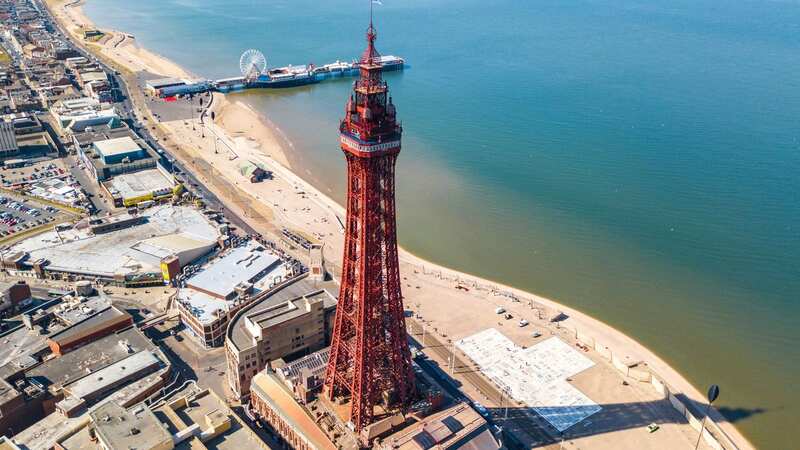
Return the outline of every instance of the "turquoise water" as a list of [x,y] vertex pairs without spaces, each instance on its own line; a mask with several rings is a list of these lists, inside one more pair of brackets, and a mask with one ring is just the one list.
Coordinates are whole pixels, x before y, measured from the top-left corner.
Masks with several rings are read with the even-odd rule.
[[[626,332],[659,354],[702,390],[711,382],[721,385],[720,409],[761,448],[794,448],[793,426],[800,422],[800,392],[795,385],[800,368],[800,180],[800,80],[800,3],[794,1],[638,0],[386,0],[377,8],[378,50],[407,58],[410,69],[386,75],[406,131],[398,172],[400,244],[425,258],[548,296],[580,309]],[[209,78],[238,75],[238,55],[247,48],[262,49],[271,65],[325,63],[360,55],[367,18],[366,1],[213,0],[90,0],[85,12],[100,25],[129,31],[146,46]],[[288,91],[241,94],[242,98],[271,118],[295,145],[296,155],[315,184],[340,200],[345,170],[335,131],[351,85],[349,79]]]

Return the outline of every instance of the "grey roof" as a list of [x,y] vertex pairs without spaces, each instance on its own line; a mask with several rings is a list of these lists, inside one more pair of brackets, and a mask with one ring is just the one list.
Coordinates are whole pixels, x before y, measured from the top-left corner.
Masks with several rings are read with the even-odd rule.
[[144,448],[142,449],[156,448],[161,444],[172,441],[172,435],[165,430],[161,423],[150,409],[142,405],[134,407],[129,411],[113,402],[109,402],[89,413],[97,433],[103,443],[114,449]]
[[14,128],[12,123],[3,121],[0,121],[0,153],[5,152],[14,151],[18,150],[18,146],[17,142]]
[[307,312],[303,305],[303,300],[306,299],[312,301],[316,299],[322,300],[323,304],[323,308],[335,306],[334,297],[325,290],[318,290],[307,293],[300,297],[294,298],[284,303],[280,303],[270,308],[259,309],[260,311],[247,313],[246,316],[251,322],[256,324],[262,329],[268,329],[277,325],[305,315]]
[[324,371],[328,362],[330,354],[330,346],[319,351],[315,352],[300,359],[289,363],[275,370],[285,379],[293,379],[298,378],[306,371],[313,373],[320,373]]
[[142,377],[145,375],[144,371],[151,373],[157,370],[161,364],[161,360],[156,357],[151,351],[146,350],[131,355],[126,358],[93,373],[66,386],[66,390],[74,397],[80,399],[86,399],[91,396],[95,396],[112,388],[120,382],[124,380],[131,380],[131,377]]
[[51,335],[50,339],[56,342],[62,343],[96,332],[100,329],[106,327],[115,322],[122,322],[126,317],[130,317],[129,314],[115,307],[109,305],[109,307],[61,331]]
[[[45,386],[53,386],[53,390],[57,390],[62,386],[79,379],[128,357],[132,354],[144,350],[155,350],[155,346],[134,326],[118,333],[112,334],[99,339],[56,358],[47,361],[27,372],[27,377],[34,378]],[[128,345],[120,344],[121,340]]]

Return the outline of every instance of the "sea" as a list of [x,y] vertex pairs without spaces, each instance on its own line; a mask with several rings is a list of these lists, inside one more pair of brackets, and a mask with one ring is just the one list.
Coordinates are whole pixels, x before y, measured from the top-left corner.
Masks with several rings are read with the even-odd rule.
[[[399,241],[404,248],[431,261],[550,297],[612,325],[653,350],[704,392],[713,383],[722,388],[716,407],[760,448],[796,449],[800,413],[800,121],[800,0],[384,0],[373,5],[379,52],[405,57],[408,68],[385,75],[405,131],[397,178]],[[356,59],[364,47],[370,0],[88,0],[84,12],[100,26],[130,32],[143,46],[174,60],[202,78],[239,76],[239,56],[248,48],[262,51],[270,67]],[[270,119],[289,143],[302,175],[340,202],[343,198],[344,158],[337,144],[337,129],[353,79],[342,79],[306,87],[234,94]]]

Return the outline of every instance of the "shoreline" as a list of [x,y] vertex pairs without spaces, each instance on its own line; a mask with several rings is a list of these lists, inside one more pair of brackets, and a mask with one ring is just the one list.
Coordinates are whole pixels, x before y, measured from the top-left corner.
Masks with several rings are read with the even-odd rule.
[[[401,264],[422,270],[424,274],[430,273],[439,279],[471,287],[481,286],[512,293],[516,296],[542,304],[551,310],[564,312],[569,317],[561,323],[569,329],[581,330],[577,333],[591,336],[631,361],[642,361],[668,385],[697,403],[704,404],[705,396],[677,371],[657,355],[631,337],[603,322],[568,306],[526,291],[445,267],[423,259],[400,247],[399,252]],[[220,128],[220,132],[238,151],[245,147],[249,152],[246,156],[258,158],[259,152],[273,171],[291,184],[302,187],[304,194],[314,199],[320,206],[341,219],[345,212],[342,206],[298,174],[303,168],[291,150],[293,144],[274,123],[241,100],[232,100],[216,92],[211,109],[218,112],[215,123],[208,126]],[[165,76],[192,77],[191,72],[166,58],[138,45],[135,38],[126,33],[113,30],[102,30],[110,35],[103,43],[86,45],[134,73],[143,70]],[[78,23],[90,28],[95,26],[82,10],[85,0],[70,2],[51,0],[47,3],[55,17],[71,32]],[[755,448],[735,426],[712,409],[711,417],[739,448]],[[214,161],[211,157],[198,153],[205,161]],[[253,196],[243,185],[238,190]],[[122,37],[110,47],[104,44]],[[179,141],[179,133],[173,141]],[[333,259],[341,259],[340,253]]]

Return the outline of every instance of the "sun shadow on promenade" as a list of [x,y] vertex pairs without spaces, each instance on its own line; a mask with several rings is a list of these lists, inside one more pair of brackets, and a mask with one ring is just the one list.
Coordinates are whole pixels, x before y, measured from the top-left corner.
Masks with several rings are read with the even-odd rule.
[[[650,423],[662,426],[666,424],[679,424],[688,425],[688,420],[671,406],[667,399],[654,401],[601,404],[602,409],[564,431],[560,432],[533,408],[523,407],[489,408],[490,420],[503,429],[503,434],[510,448],[529,448],[548,445],[575,439],[640,428],[644,430]],[[763,408],[740,408],[734,408],[738,421],[764,412]],[[556,417],[562,413],[566,415],[574,412],[573,408],[560,407],[538,408]]]
[[[688,425],[689,421],[683,413],[676,410],[669,398],[665,397],[657,400],[639,401],[599,404],[602,409],[560,433],[542,414],[552,417],[574,417],[580,408],[559,406],[543,407],[535,409],[511,402],[508,408],[488,408],[488,416],[490,421],[502,428],[508,443],[517,442],[512,448],[531,448],[559,443],[564,439],[581,438],[641,428],[645,434],[649,424],[659,425],[674,424]],[[479,397],[472,399],[487,404],[501,404],[510,402],[500,394],[497,387],[483,375],[477,365],[458,356],[452,361],[453,343],[447,336],[425,333],[425,345],[422,345],[423,330],[421,325],[412,319],[409,323],[409,340],[414,347],[425,349],[431,355],[415,358],[416,363],[426,372],[431,375],[455,398],[464,398],[462,383],[455,379],[454,375],[465,380]],[[766,412],[765,408],[724,406],[712,410],[710,416],[716,423],[735,422]],[[694,417],[703,418],[707,407],[704,403],[691,401],[684,394],[675,394],[676,399],[684,404]],[[627,380],[623,385],[637,381]]]

